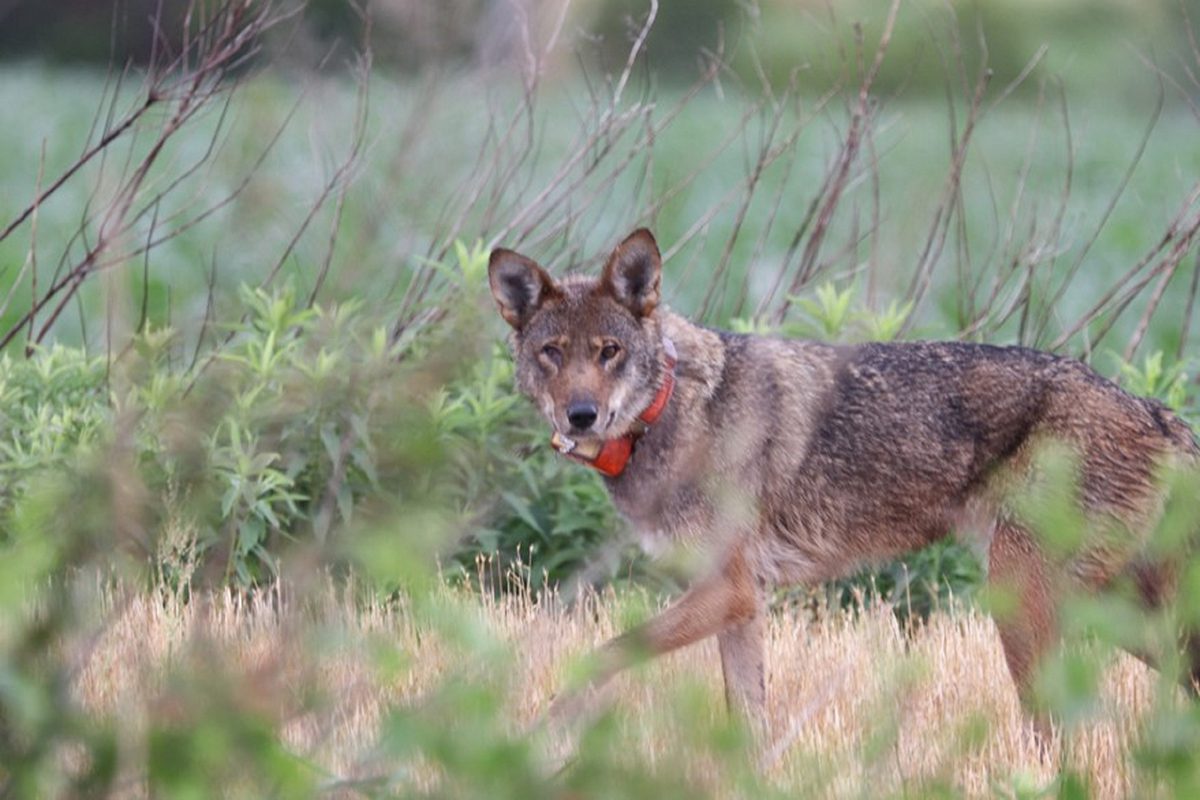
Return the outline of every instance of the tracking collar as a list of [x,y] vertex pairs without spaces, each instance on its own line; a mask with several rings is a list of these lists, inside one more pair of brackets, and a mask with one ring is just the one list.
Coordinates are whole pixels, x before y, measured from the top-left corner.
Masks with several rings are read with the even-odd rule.
[[562,454],[595,469],[607,477],[615,478],[623,472],[632,454],[636,442],[659,418],[665,409],[675,386],[675,368],[677,361],[677,354],[671,339],[663,338],[665,373],[662,382],[650,405],[639,414],[632,424],[629,432],[619,437],[598,442],[594,440],[576,441],[555,432],[551,438],[551,445]]

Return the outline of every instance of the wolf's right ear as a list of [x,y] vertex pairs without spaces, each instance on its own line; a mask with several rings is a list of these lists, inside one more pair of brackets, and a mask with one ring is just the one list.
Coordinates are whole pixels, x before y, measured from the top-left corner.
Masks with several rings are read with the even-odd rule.
[[547,299],[558,293],[558,289],[552,278],[533,261],[511,250],[496,248],[490,255],[488,272],[490,288],[503,317],[513,328],[520,330]]

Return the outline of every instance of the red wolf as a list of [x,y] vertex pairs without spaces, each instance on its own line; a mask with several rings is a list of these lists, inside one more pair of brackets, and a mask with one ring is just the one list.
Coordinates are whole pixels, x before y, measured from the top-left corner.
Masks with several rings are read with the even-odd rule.
[[[715,635],[718,639],[728,704],[751,721],[761,720],[765,696],[763,638],[766,594],[777,585],[835,579],[868,562],[899,556],[954,533],[972,539],[987,556],[990,582],[1014,593],[1016,610],[997,621],[1007,663],[1022,699],[1029,700],[1035,668],[1056,639],[1056,602],[1067,586],[1094,591],[1126,579],[1151,608],[1167,601],[1176,578],[1172,564],[1154,560],[1143,546],[1162,511],[1161,467],[1196,465],[1200,452],[1188,426],[1157,401],[1133,396],[1075,360],[1028,349],[952,342],[841,345],[721,332],[696,325],[660,306],[661,256],[652,234],[642,228],[613,251],[599,279],[573,277],[557,282],[531,259],[501,248],[490,254],[489,281],[501,314],[514,330],[511,343],[519,389],[535,403],[552,428],[557,449],[601,471],[615,506],[642,532],[703,553],[707,566],[681,598],[657,617],[603,646],[595,686],[642,655],[661,654]],[[1105,534],[1068,557],[1050,557],[1012,498],[1038,475],[1036,450],[1049,441],[1068,447],[1078,461],[1078,506],[1090,528]],[[1200,636],[1186,636],[1191,682],[1200,676]]]

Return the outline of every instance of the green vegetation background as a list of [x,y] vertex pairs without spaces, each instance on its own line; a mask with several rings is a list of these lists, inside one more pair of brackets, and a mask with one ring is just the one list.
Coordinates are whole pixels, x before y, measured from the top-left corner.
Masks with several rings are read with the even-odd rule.
[[[673,576],[628,548],[597,476],[554,457],[536,415],[513,391],[511,370],[484,280],[488,240],[505,222],[456,205],[496,137],[495,122],[521,106],[519,82],[480,80],[487,67],[468,34],[451,28],[440,51],[415,64],[403,36],[381,24],[362,153],[337,197],[305,228],[306,215],[355,138],[356,85],[350,71],[291,64],[247,71],[226,112],[208,113],[171,143],[153,178],[165,183],[218,139],[222,144],[181,195],[155,211],[164,219],[239,192],[229,205],[142,258],[129,258],[90,278],[43,345],[24,353],[20,336],[0,359],[0,541],[5,549],[0,585],[13,594],[116,555],[124,571],[147,583],[252,587],[269,582],[296,564],[365,572],[386,592],[429,585],[436,562],[448,573],[474,578],[476,557],[499,553],[497,590],[514,569],[531,585],[631,579],[672,589]],[[1197,118],[1175,85],[1188,40],[1171,3],[998,2],[958,5],[953,19],[929,3],[906,8],[877,88],[872,147],[878,182],[862,178],[849,191],[856,209],[880,198],[879,235],[869,244],[856,238],[861,214],[835,217],[830,241],[847,244],[819,284],[805,285],[785,323],[756,318],[753,305],[787,257],[795,227],[836,155],[853,104],[855,18],[869,44],[878,38],[885,12],[879,4],[840,5],[836,21],[821,8],[767,3],[748,20],[733,3],[664,4],[650,43],[649,67],[635,71],[628,102],[654,118],[688,98],[646,152],[632,147],[636,129],[583,150],[598,161],[630,150],[630,164],[608,186],[580,183],[581,216],[528,250],[559,272],[590,269],[654,202],[653,231],[670,253],[663,282],[672,307],[716,326],[845,340],[895,335],[909,310],[897,306],[936,209],[951,157],[951,125],[965,121],[960,74],[973,77],[986,49],[996,95],[1044,46],[1049,48],[1020,90],[982,119],[965,165],[958,236],[976,256],[996,257],[1004,226],[1035,232],[1056,214],[1069,182],[1063,225],[1045,245],[1057,253],[1030,289],[1048,314],[1045,331],[1029,333],[1015,317],[989,330],[989,341],[1045,345],[1158,241],[1200,172]],[[19,110],[0,125],[0,225],[13,217],[85,148],[107,91],[119,105],[138,101],[135,81],[116,89],[103,71],[13,48],[0,76],[0,108]],[[573,152],[592,97],[628,52],[629,7],[608,2],[593,9],[594,36],[578,36],[587,78],[564,66],[541,87],[527,124],[536,154],[493,188],[499,205],[516,204],[549,183]],[[1135,392],[1158,395],[1194,421],[1195,330],[1181,338],[1193,267],[1173,277],[1135,359],[1121,356],[1137,315],[1122,315],[1099,347],[1083,332],[1064,346]],[[37,211],[37,225],[0,242],[0,330],[17,324],[35,290],[25,264],[46,283],[88,245],[79,223],[124,156],[144,153],[148,136],[103,163],[92,164]],[[981,570],[970,553],[946,544],[825,589],[840,603],[877,590],[919,613],[976,588]],[[956,337],[968,323],[955,267],[967,249],[948,248],[907,338]],[[833,86],[840,92],[763,175],[739,223],[738,192],[773,121],[760,76],[792,123],[812,112]],[[731,69],[690,97],[698,46],[716,48],[724,22]],[[334,3],[310,6],[317,53],[349,19]],[[78,56],[70,15],[37,32],[50,53]],[[1078,259],[1082,275],[1060,299],[1052,289]]]

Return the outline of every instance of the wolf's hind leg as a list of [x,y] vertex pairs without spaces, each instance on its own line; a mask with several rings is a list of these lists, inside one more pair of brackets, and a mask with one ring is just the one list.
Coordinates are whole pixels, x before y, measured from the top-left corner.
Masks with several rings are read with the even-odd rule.
[[[1058,640],[1056,606],[1050,569],[1037,542],[1026,530],[1002,520],[996,528],[989,551],[989,584],[1002,592],[1008,592],[1016,603],[995,620],[999,633],[1008,667],[1023,705],[1030,711],[1033,698],[1033,682],[1042,659]],[[1050,741],[1050,720],[1046,715],[1034,712],[1031,720],[1044,748]]]
[[752,726],[764,723],[765,687],[764,652],[765,625],[763,613],[759,613],[748,621],[733,626],[718,634],[718,639],[727,705],[731,714]]

